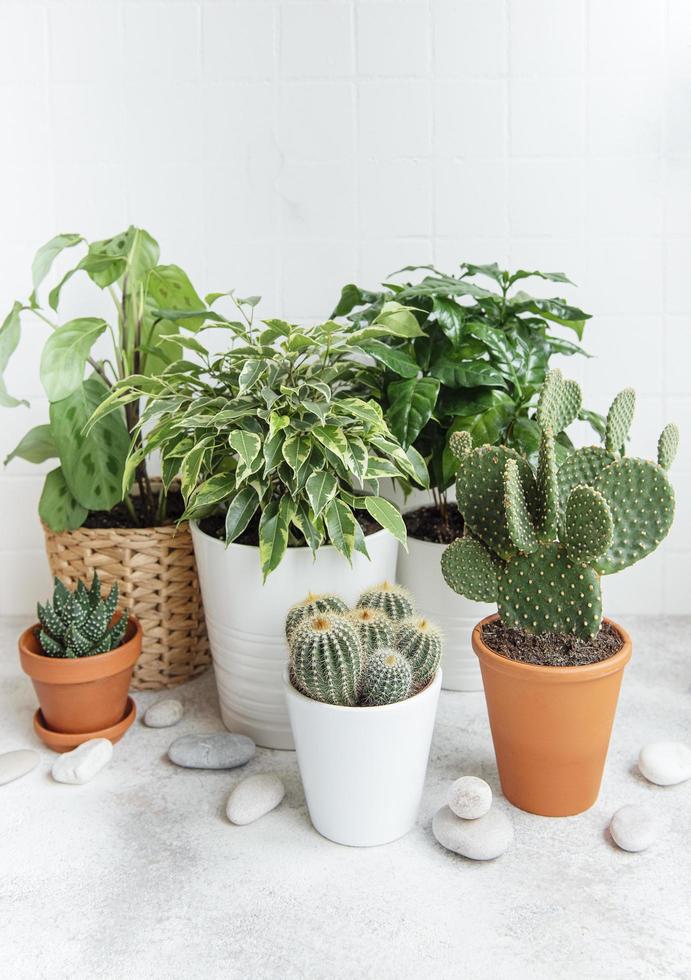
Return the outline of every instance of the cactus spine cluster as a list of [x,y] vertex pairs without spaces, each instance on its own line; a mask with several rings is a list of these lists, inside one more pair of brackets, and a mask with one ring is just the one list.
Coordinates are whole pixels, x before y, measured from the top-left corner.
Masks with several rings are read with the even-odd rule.
[[474,450],[468,433],[454,433],[449,444],[458,461],[456,488],[458,505],[465,522],[465,535],[449,546],[442,555],[442,571],[449,587],[470,599],[497,603],[502,620],[508,625],[533,633],[551,632],[589,638],[597,635],[602,617],[600,575],[615,573],[651,553],[668,533],[674,515],[674,494],[666,472],[675,457],[679,437],[676,425],[668,424],[659,438],[657,462],[625,457],[625,447],[635,408],[635,392],[627,388],[615,398],[607,416],[604,447],[588,447],[575,451],[557,468],[553,433],[562,431],[577,417],[582,401],[577,383],[563,379],[559,371],[550,371],[541,392],[536,415],[541,437],[536,471],[514,451],[505,447],[481,446]]
[[384,583],[378,588],[365,590],[353,611],[348,611],[344,602],[336,595],[309,596],[289,609],[286,622],[286,632],[290,653],[290,678],[295,688],[312,699],[338,705],[383,705],[400,701],[421,690],[432,680],[438,669],[441,656],[441,633],[427,619],[414,617],[414,608],[409,595],[399,586]]
[[103,600],[98,576],[95,572],[89,588],[80,580],[75,591],[71,591],[55,577],[52,601],[36,605],[40,626],[37,636],[44,656],[58,658],[78,658],[92,656],[110,651],[121,644],[128,624],[128,617],[124,612],[116,622],[112,622],[117,606],[119,592],[117,583],[114,583],[107,597]]

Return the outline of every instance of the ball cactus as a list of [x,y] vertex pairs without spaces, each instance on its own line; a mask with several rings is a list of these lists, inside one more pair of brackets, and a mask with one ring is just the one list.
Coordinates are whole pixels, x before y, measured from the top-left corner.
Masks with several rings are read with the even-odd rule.
[[577,383],[564,380],[559,371],[550,371],[542,389],[536,415],[541,437],[536,474],[514,451],[500,447],[483,446],[473,449],[470,439],[457,432],[452,449],[458,459],[457,500],[465,522],[465,536],[448,547],[442,557],[442,570],[449,587],[471,599],[497,603],[504,623],[531,633],[556,632],[586,639],[597,634],[602,617],[600,576],[621,570],[651,553],[668,533],[674,514],[674,494],[666,473],[673,460],[680,435],[672,423],[664,429],[658,444],[658,463],[625,457],[624,452],[635,404],[634,392],[627,388],[616,397],[607,416],[605,447],[589,447],[576,451],[557,469],[553,432],[562,431],[576,417],[582,401]]
[[385,581],[379,585],[365,590],[360,597],[357,604],[357,608],[368,608],[382,611],[390,620],[399,621],[414,615],[414,607],[409,593],[401,586]]
[[57,658],[78,658],[92,656],[110,651],[121,645],[128,623],[128,616],[124,613],[113,623],[113,617],[117,607],[119,593],[118,584],[114,583],[107,597],[102,599],[99,577],[95,572],[89,588],[80,580],[75,591],[71,591],[55,577],[52,601],[36,605],[40,626],[37,633],[42,653],[46,656]]
[[291,678],[295,687],[303,694],[315,700],[335,705],[355,705],[358,700],[364,664],[364,657],[357,630],[353,624],[338,614],[326,612],[319,612],[315,615],[304,617],[293,633],[291,643]]
[[396,633],[396,648],[407,660],[412,670],[414,684],[417,689],[422,689],[435,675],[440,663],[442,650],[442,638],[440,630],[424,617],[407,619],[401,622]]
[[393,645],[395,637],[394,626],[391,621],[384,613],[377,610],[366,607],[356,609],[349,612],[346,617],[357,629],[363,651],[367,654],[380,647]]
[[315,594],[310,592],[305,598],[291,607],[286,615],[285,628],[286,636],[289,643],[295,631],[304,618],[321,613],[345,613],[349,610],[347,604],[337,595],[328,593],[322,594]]
[[362,680],[361,704],[373,706],[391,704],[404,700],[409,696],[413,682],[413,675],[411,667],[404,655],[393,648],[385,647],[370,654],[367,660]]

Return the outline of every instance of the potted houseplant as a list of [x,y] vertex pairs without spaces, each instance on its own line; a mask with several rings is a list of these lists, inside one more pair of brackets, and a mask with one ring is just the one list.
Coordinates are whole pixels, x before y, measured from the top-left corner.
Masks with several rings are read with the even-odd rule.
[[47,746],[59,752],[67,751],[90,739],[101,737],[114,742],[120,739],[134,721],[136,714],[135,702],[127,696],[133,668],[141,652],[142,630],[138,621],[118,608],[119,587],[115,582],[106,597],[102,598],[99,577],[95,572],[89,588],[80,580],[72,592],[56,577],[52,601],[38,607],[39,622],[23,632],[19,640],[19,652],[22,669],[31,677],[40,705],[34,717],[34,729]]
[[[143,655],[134,672],[133,687],[154,689],[171,686],[203,671],[210,660],[190,533],[186,525],[175,527],[184,506],[178,489],[167,492],[148,474],[146,457],[139,457],[134,471],[124,472],[130,441],[136,438],[140,407],[135,399],[85,433],[86,422],[117,381],[133,372],[144,381],[182,354],[179,333],[183,325],[189,336],[204,320],[199,316],[176,320],[159,316],[158,307],[200,310],[204,305],[184,271],[176,265],[160,265],[158,244],[144,229],[132,228],[107,240],[88,243],[78,234],[60,234],[39,249],[33,264],[33,291],[27,303],[16,302],[0,329],[1,369],[19,343],[22,319],[37,318],[52,328],[40,357],[40,377],[49,402],[49,421],[30,430],[4,462],[19,457],[37,463],[54,457],[59,464],[47,474],[39,505],[51,572],[71,587],[97,569],[104,583],[120,582],[124,605],[139,616],[145,633]],[[112,298],[115,307],[112,323],[96,315],[58,323],[55,318],[64,287],[78,273]],[[49,293],[46,307],[39,302],[39,291],[61,251],[86,248],[76,265],[66,272]],[[0,405],[16,406],[22,403],[10,394],[0,376]]]
[[441,682],[441,635],[427,619],[408,615],[413,612],[409,596],[399,587],[386,584],[366,590],[350,614],[340,597],[327,594],[309,597],[289,611],[285,626],[290,650],[289,666],[284,675],[284,688],[308,810],[315,830],[332,841],[353,846],[369,846],[387,843],[406,834],[415,824],[423,787]]
[[[530,456],[538,451],[539,431],[533,415],[537,395],[552,355],[585,353],[579,345],[552,333],[554,323],[570,328],[580,341],[588,314],[558,298],[538,298],[519,289],[525,279],[533,277],[564,285],[570,282],[562,273],[504,271],[497,266],[463,263],[457,275],[447,275],[427,266],[420,281],[405,285],[387,283],[379,293],[362,290],[352,284],[345,286],[333,316],[347,316],[357,331],[377,316],[384,304],[396,301],[412,309],[423,334],[414,337],[370,339],[360,345],[380,366],[378,397],[390,428],[404,447],[413,445],[425,459],[429,468],[431,497],[411,494],[404,516],[409,538],[408,551],[399,551],[398,579],[416,595],[421,609],[441,624],[445,635],[444,685],[450,690],[479,690],[482,684],[477,663],[469,647],[473,625],[489,608],[467,601],[453,601],[441,581],[439,562],[444,547],[463,532],[463,519],[451,495],[456,464],[448,442],[455,430],[469,430],[475,444],[503,444]],[[556,452],[561,459],[572,447],[567,434],[557,432]],[[579,415],[600,426],[599,416],[583,411]],[[414,266],[400,272],[416,272]]]
[[[172,364],[155,381],[132,379],[119,386],[97,411],[95,418],[146,394],[141,444],[132,450],[129,468],[153,448],[161,452],[164,485],[179,472],[186,506],[183,516],[192,520],[192,531],[224,724],[268,747],[293,748],[280,681],[284,660],[283,619],[289,606],[318,583],[353,600],[364,586],[395,575],[397,540],[405,541],[405,528],[397,508],[377,494],[378,481],[385,476],[400,476],[421,484],[426,478],[426,468],[413,448],[406,453],[387,427],[378,404],[352,395],[372,383],[373,370],[351,356],[352,338],[331,322],[304,328],[278,320],[254,323],[255,299],[237,302],[239,320],[224,319],[219,313],[210,323],[229,332],[233,345],[218,357],[207,354],[195,338],[199,363]],[[391,307],[362,332],[364,337],[419,330],[410,312]]]
[[674,494],[666,473],[679,443],[676,425],[667,425],[659,439],[657,463],[628,457],[623,454],[634,409],[635,393],[627,388],[616,397],[607,415],[605,444],[577,450],[558,468],[555,456],[553,432],[564,428],[579,410],[581,395],[578,385],[553,370],[545,380],[537,410],[540,444],[536,473],[523,456],[506,447],[472,447],[470,433],[457,432],[451,442],[458,459],[457,500],[465,518],[466,534],[447,548],[442,559],[443,574],[451,588],[467,598],[498,603],[498,615],[488,616],[474,628],[472,642],[480,664],[500,779],[506,798],[522,809],[548,816],[572,815],[589,808],[597,799],[624,667],[631,656],[631,642],[624,628],[602,617],[600,576],[617,572],[651,553],[670,530],[674,509]]

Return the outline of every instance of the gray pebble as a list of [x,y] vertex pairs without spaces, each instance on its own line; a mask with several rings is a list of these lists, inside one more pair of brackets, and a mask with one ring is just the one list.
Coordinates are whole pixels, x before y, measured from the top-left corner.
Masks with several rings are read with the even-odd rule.
[[226,810],[229,821],[237,825],[246,825],[265,815],[279,805],[285,794],[285,788],[283,782],[275,773],[261,773],[246,777],[234,788],[229,797]]
[[226,769],[233,768],[246,764],[255,754],[255,744],[251,739],[243,735],[228,733],[214,733],[205,735],[185,735],[175,740],[169,747],[168,754],[171,761],[179,766],[206,769]]
[[639,755],[638,766],[641,773],[649,781],[658,785],[665,786],[675,785],[691,778],[691,748],[682,742],[668,741],[659,741],[648,744],[642,748]]
[[444,847],[467,858],[475,860],[490,860],[500,856],[510,847],[514,837],[513,826],[509,818],[500,809],[492,809],[483,816],[472,820],[462,819],[456,816],[448,806],[443,806],[433,817],[433,833],[438,842]]
[[31,771],[37,764],[40,758],[38,753],[33,750],[25,749],[21,749],[0,754],[0,786],[21,777]]
[[183,706],[180,701],[173,699],[163,699],[149,706],[144,715],[144,724],[149,727],[156,728],[165,728],[174,726],[182,719],[184,711]]
[[657,839],[660,830],[659,821],[652,807],[642,804],[629,804],[620,808],[613,816],[610,825],[610,833],[614,841],[621,849],[632,852],[638,852],[646,849]]

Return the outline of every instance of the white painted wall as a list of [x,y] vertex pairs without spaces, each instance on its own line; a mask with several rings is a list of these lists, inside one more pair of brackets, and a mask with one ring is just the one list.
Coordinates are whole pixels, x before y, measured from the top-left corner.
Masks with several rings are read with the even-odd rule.
[[[607,586],[610,608],[622,612],[690,612],[691,535],[691,288],[691,5],[685,0],[451,0],[376,2],[349,0],[278,0],[182,2],[58,1],[41,3],[0,1],[0,216],[0,308],[30,291],[30,264],[35,248],[58,231],[79,231],[91,238],[105,237],[133,222],[147,227],[161,242],[164,260],[182,264],[202,291],[230,288],[264,294],[264,314],[311,318],[328,315],[342,282],[373,284],[404,263],[432,261],[448,269],[462,259],[564,270],[580,284],[576,301],[595,315],[585,338],[596,359],[568,370],[584,382],[589,404],[602,409],[617,389],[632,383],[641,395],[633,448],[651,456],[659,428],[670,417],[685,427],[675,477],[680,496],[676,529],[658,553]],[[28,611],[49,586],[36,507],[41,481],[36,468],[17,461],[0,474],[0,613]],[[12,391],[33,399],[31,408],[0,412],[0,453],[3,457],[27,427],[46,418],[36,367],[44,330],[32,323],[8,379]],[[65,317],[98,312],[87,286],[74,282],[65,292]]]

